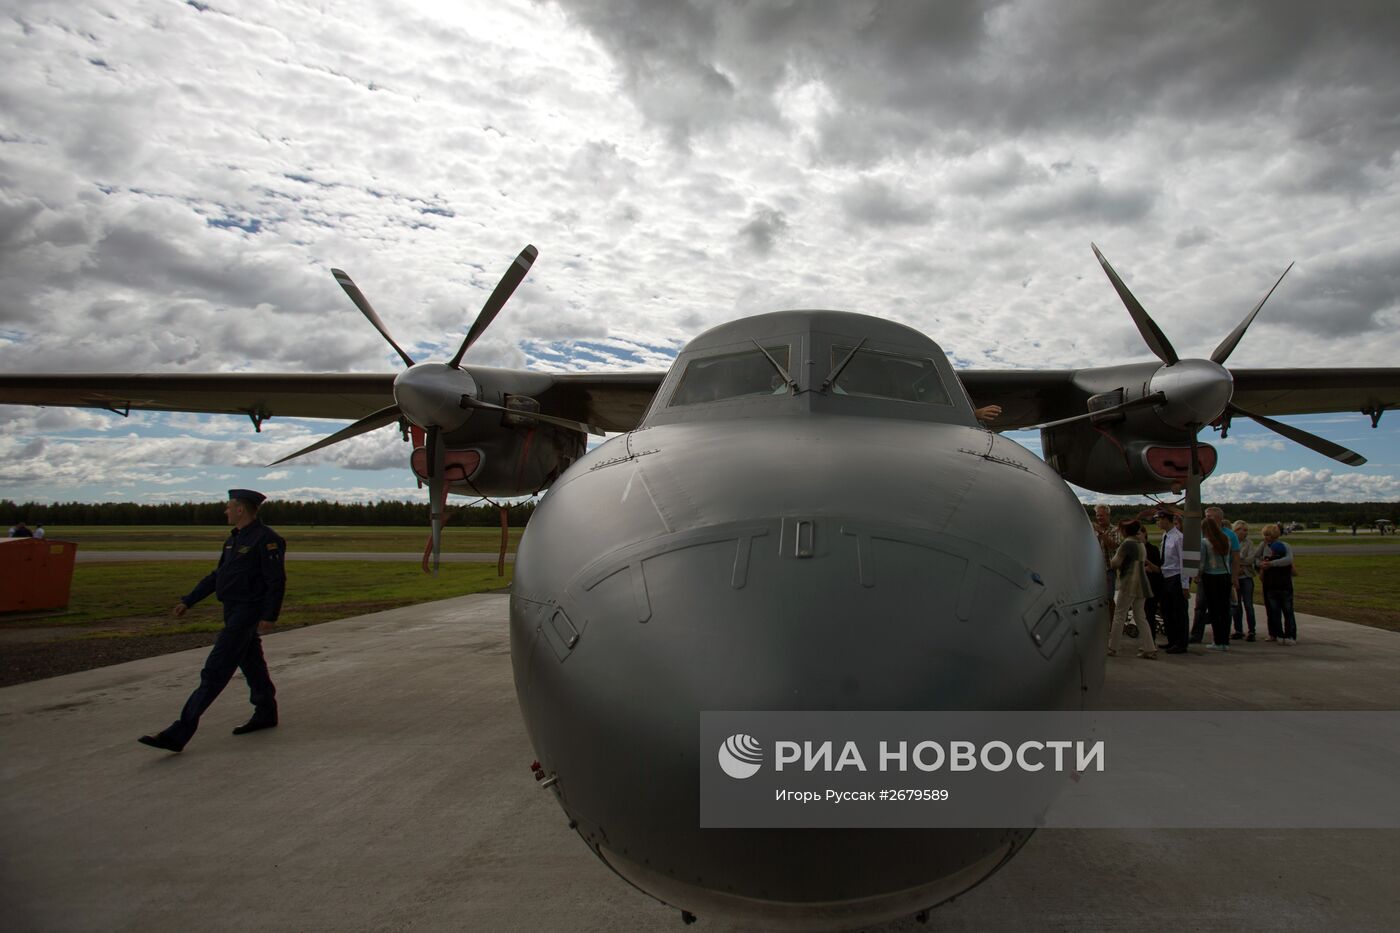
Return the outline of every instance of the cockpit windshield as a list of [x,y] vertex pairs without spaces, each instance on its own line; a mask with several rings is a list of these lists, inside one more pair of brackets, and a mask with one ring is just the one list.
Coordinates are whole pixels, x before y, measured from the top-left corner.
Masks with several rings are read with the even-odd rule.
[[833,346],[831,366],[835,369],[845,362],[831,387],[832,394],[891,399],[935,405],[950,405],[951,401],[933,360],[862,348],[856,348],[853,355],[851,346]]
[[[687,365],[679,383],[669,402],[670,407],[757,396],[788,395],[791,389],[779,372],[761,350],[756,347],[751,350],[692,359]],[[786,344],[762,348],[785,370],[789,364],[789,348]]]

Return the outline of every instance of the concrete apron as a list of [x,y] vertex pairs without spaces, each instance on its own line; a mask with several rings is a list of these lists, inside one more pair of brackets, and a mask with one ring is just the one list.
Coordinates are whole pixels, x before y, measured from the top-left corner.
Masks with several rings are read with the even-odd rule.
[[[249,715],[243,679],[235,677],[182,755],[140,747],[135,738],[168,725],[197,681],[203,648],[0,689],[0,827],[0,894],[7,930],[619,930],[678,930],[679,916],[614,877],[567,828],[563,813],[530,776],[531,751],[516,705],[508,653],[507,596],[479,594],[275,634],[264,641],[283,713],[280,728],[234,738],[228,731]],[[1400,831],[1040,831],[1011,863],[988,882],[934,912],[929,928],[904,920],[884,930],[1090,929],[1391,930],[1400,914]],[[1300,614],[1298,646],[1235,642],[1228,653],[1109,659],[1105,706],[1115,709],[1400,709],[1400,635]],[[717,918],[701,918],[704,930],[734,930]],[[1287,781],[1287,775],[1259,774],[1259,781]]]

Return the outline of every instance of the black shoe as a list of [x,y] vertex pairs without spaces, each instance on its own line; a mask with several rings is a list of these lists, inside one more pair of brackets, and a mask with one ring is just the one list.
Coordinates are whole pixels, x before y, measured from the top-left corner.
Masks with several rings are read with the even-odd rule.
[[1187,653],[1187,648],[1184,646],[1177,645],[1179,646],[1171,646],[1164,649],[1165,653],[1170,654],[1178,654]]
[[1203,637],[1193,637],[1189,639],[1189,644],[1198,644],[1202,643]]
[[257,731],[276,727],[279,722],[275,719],[259,719],[255,718],[242,725],[234,728],[231,733],[234,735],[241,735]]
[[1255,633],[1251,632],[1246,636],[1245,640],[1248,642],[1255,642],[1256,638]]
[[1244,632],[1234,632],[1230,636],[1231,640],[1236,640],[1240,639],[1244,637]]
[[152,747],[177,753],[181,752],[183,748],[183,744],[178,744],[163,733],[158,733],[155,735],[148,735],[142,736],[137,740],[142,744]]

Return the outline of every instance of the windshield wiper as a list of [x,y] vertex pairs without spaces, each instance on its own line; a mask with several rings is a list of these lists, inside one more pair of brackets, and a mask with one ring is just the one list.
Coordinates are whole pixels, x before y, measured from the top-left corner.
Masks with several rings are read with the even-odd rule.
[[783,380],[786,386],[792,390],[796,390],[796,382],[789,374],[785,368],[755,339],[750,339],[775,369]]
[[829,387],[833,384],[845,367],[867,340],[867,338],[862,338],[832,371],[825,381],[822,384],[819,391],[825,393]]

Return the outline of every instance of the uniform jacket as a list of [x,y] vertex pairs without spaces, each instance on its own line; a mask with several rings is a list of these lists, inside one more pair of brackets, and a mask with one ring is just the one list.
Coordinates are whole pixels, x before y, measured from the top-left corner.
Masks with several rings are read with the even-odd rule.
[[277,621],[285,590],[285,540],[260,521],[256,519],[242,529],[232,528],[224,546],[216,569],[200,581],[192,591],[180,600],[189,607],[212,593],[224,604],[251,604],[260,606],[259,619],[265,621]]

